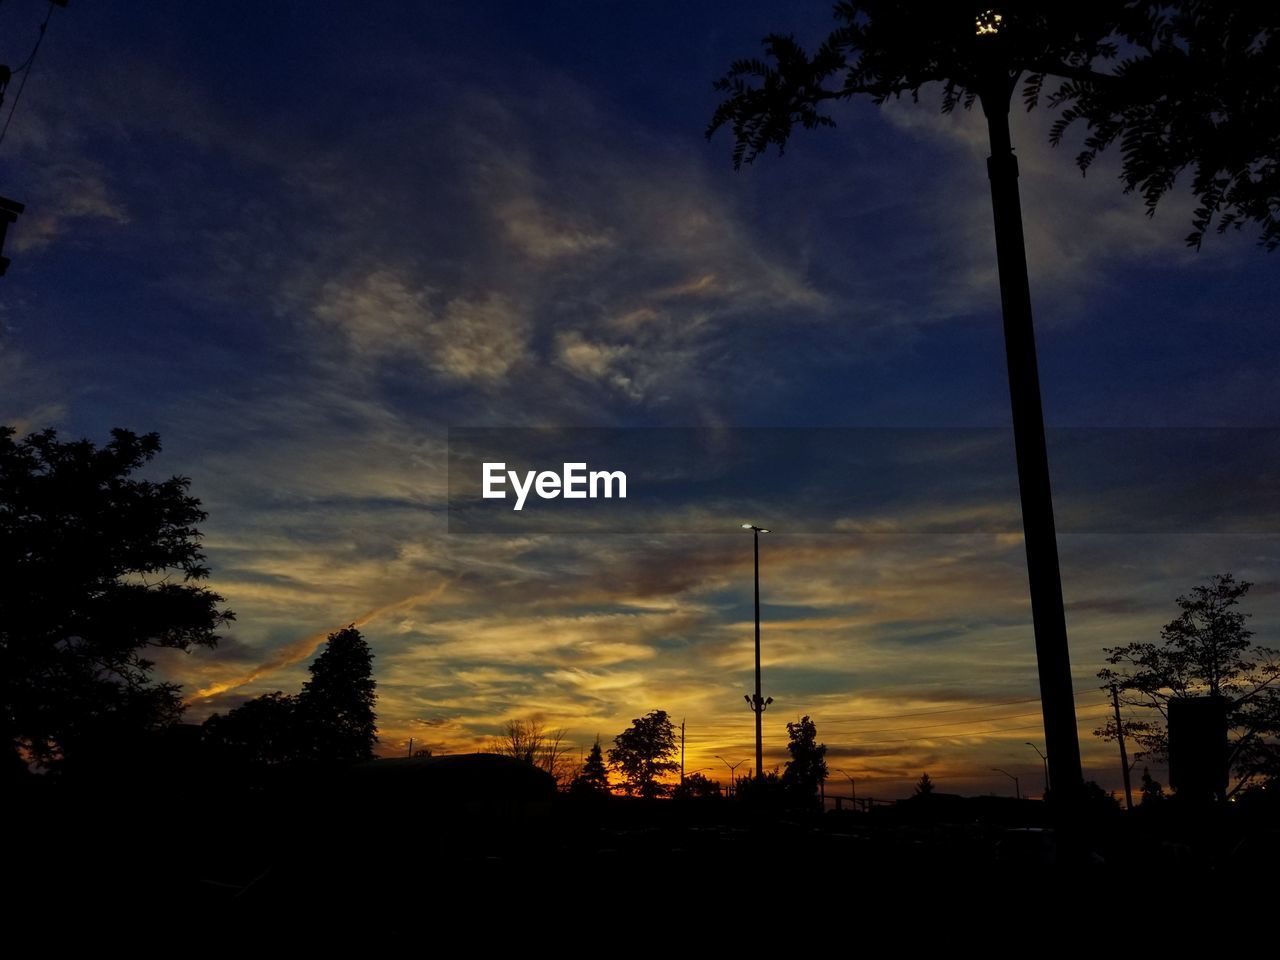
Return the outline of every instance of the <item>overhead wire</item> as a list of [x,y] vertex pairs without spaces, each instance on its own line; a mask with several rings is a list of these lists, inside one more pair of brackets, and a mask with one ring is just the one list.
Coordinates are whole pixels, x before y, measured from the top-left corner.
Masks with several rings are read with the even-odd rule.
[[10,109],[3,125],[0,129],[0,144],[2,144],[12,121],[18,104],[21,98],[46,32],[56,4],[51,0],[45,17],[39,28],[37,39],[29,55],[18,67],[11,70],[10,77],[22,73],[22,79],[11,103]]
[[[959,707],[900,714],[851,717],[824,717],[824,723],[849,723],[910,718],[922,716],[930,716],[1027,703],[1040,702],[1042,697],[1036,696],[1021,699],[991,702],[986,702],[965,707]],[[1095,692],[1090,690],[1074,690],[1073,693],[1076,697]]]
[[[989,722],[996,722],[1042,716],[1041,710],[1023,714],[995,716],[987,718],[971,718],[934,724],[921,724],[902,727],[861,730],[854,732],[845,732],[845,736],[861,736],[874,734],[916,730]],[[1110,709],[1104,704],[1100,704],[1095,707],[1086,707],[1082,710],[1099,709]]]

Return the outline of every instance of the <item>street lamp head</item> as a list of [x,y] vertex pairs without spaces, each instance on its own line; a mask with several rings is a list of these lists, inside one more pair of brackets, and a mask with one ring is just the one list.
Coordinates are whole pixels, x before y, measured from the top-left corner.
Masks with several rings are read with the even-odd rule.
[[770,532],[768,529],[748,523],[743,523],[740,528],[754,531],[757,533],[766,533]]
[[1003,16],[995,10],[987,10],[979,13],[975,19],[975,30],[977,36],[994,36],[999,34],[1003,21]]

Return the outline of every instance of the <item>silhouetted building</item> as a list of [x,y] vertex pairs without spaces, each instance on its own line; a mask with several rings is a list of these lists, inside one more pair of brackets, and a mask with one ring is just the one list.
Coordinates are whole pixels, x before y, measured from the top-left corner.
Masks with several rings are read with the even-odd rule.
[[360,763],[346,769],[347,789],[373,803],[385,812],[386,807],[404,805],[420,816],[426,813],[474,818],[520,818],[548,813],[556,790],[555,779],[545,771],[525,761],[494,754],[476,753],[426,757],[386,758]]

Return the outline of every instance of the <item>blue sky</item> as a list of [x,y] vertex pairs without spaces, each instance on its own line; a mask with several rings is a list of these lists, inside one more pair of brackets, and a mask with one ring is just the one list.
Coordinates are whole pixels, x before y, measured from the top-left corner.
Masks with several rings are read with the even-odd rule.
[[[186,474],[211,515],[204,527],[212,581],[240,618],[218,652],[168,658],[161,667],[192,690],[227,689],[192,703],[193,718],[264,691],[297,688],[317,637],[358,620],[376,651],[384,751],[397,752],[409,736],[438,749],[474,749],[509,717],[539,715],[584,744],[657,707],[689,719],[692,768],[750,749],[750,549],[743,537],[720,535],[450,535],[445,517],[448,427],[1009,428],[981,115],[941,115],[937,100],[837,107],[838,129],[799,134],[785,155],[733,173],[728,139],[702,137],[717,99],[710,82],[774,28],[820,38],[828,5],[798,13],[763,4],[535,4],[439,3],[376,10],[353,4],[84,5],[58,11],[0,153],[0,191],[28,205],[5,245],[14,262],[0,289],[0,387],[6,423],[104,440],[113,426],[162,434],[157,472]],[[830,530],[776,535],[767,545],[765,658],[769,762],[781,762],[785,721],[809,712],[840,763],[891,797],[924,770],[955,789],[1001,790],[991,765],[1038,774],[1034,662],[1021,539],[1007,532],[853,536],[832,517]],[[1276,265],[1246,231],[1185,249],[1191,199],[1174,195],[1151,217],[1118,184],[1113,156],[1080,178],[1070,149],[1046,146],[1047,114],[1014,115],[1047,419],[1052,427],[1275,427]],[[1087,735],[1101,715],[1093,679],[1105,646],[1157,636],[1178,595],[1218,570],[1256,582],[1249,600],[1260,639],[1275,635],[1277,543],[1265,521],[1248,537],[1240,519],[1194,532],[1064,534],[1061,551],[1087,772],[1110,787],[1118,782],[1110,751]],[[45,5],[21,1],[0,6],[4,58],[24,58]],[[936,490],[911,508],[942,517],[958,505]],[[1212,483],[1257,482],[1243,458]],[[1153,463],[1147,488],[1169,496]]]

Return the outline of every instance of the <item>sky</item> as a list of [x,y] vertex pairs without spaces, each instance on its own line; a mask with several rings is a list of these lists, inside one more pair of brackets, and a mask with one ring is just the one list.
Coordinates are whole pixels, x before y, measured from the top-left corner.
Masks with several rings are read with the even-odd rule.
[[[785,153],[734,172],[729,136],[703,137],[718,99],[711,82],[774,29],[820,40],[829,5],[563,3],[80,5],[56,11],[0,149],[0,192],[27,205],[4,245],[13,263],[0,285],[0,422],[104,442],[114,426],[162,436],[154,476],[185,475],[210,516],[202,527],[213,587],[238,617],[215,650],[160,657],[158,671],[184,685],[193,721],[267,691],[297,689],[326,634],[356,622],[374,649],[381,753],[475,751],[512,718],[537,718],[582,751],[655,708],[687,722],[686,768],[727,780],[727,764],[752,756],[752,551],[745,520],[772,527],[761,546],[766,768],[785,761],[786,722],[813,716],[838,785],[853,776],[860,796],[901,797],[924,770],[947,792],[1009,792],[1003,768],[1038,793],[1042,739],[1023,543],[1018,528],[1008,395],[980,112],[942,115],[938,90],[900,102],[838,104],[835,130],[799,131]],[[1260,641],[1271,641],[1280,612],[1275,486],[1277,264],[1246,230],[1186,249],[1192,199],[1178,192],[1149,218],[1107,154],[1082,178],[1071,145],[1048,147],[1049,113],[1013,114],[1051,461],[1062,524],[1060,547],[1085,776],[1118,788],[1115,748],[1091,735],[1107,712],[1095,675],[1109,646],[1157,638],[1179,595],[1221,571],[1255,583],[1246,603]],[[462,523],[450,497],[450,437],[473,427],[527,445],[554,429],[619,439],[638,472],[663,462],[676,478],[659,501],[596,505],[560,526],[507,513],[493,529]],[[17,0],[0,6],[0,59],[15,65],[29,53],[47,5]],[[759,454],[729,458],[715,437]]]

